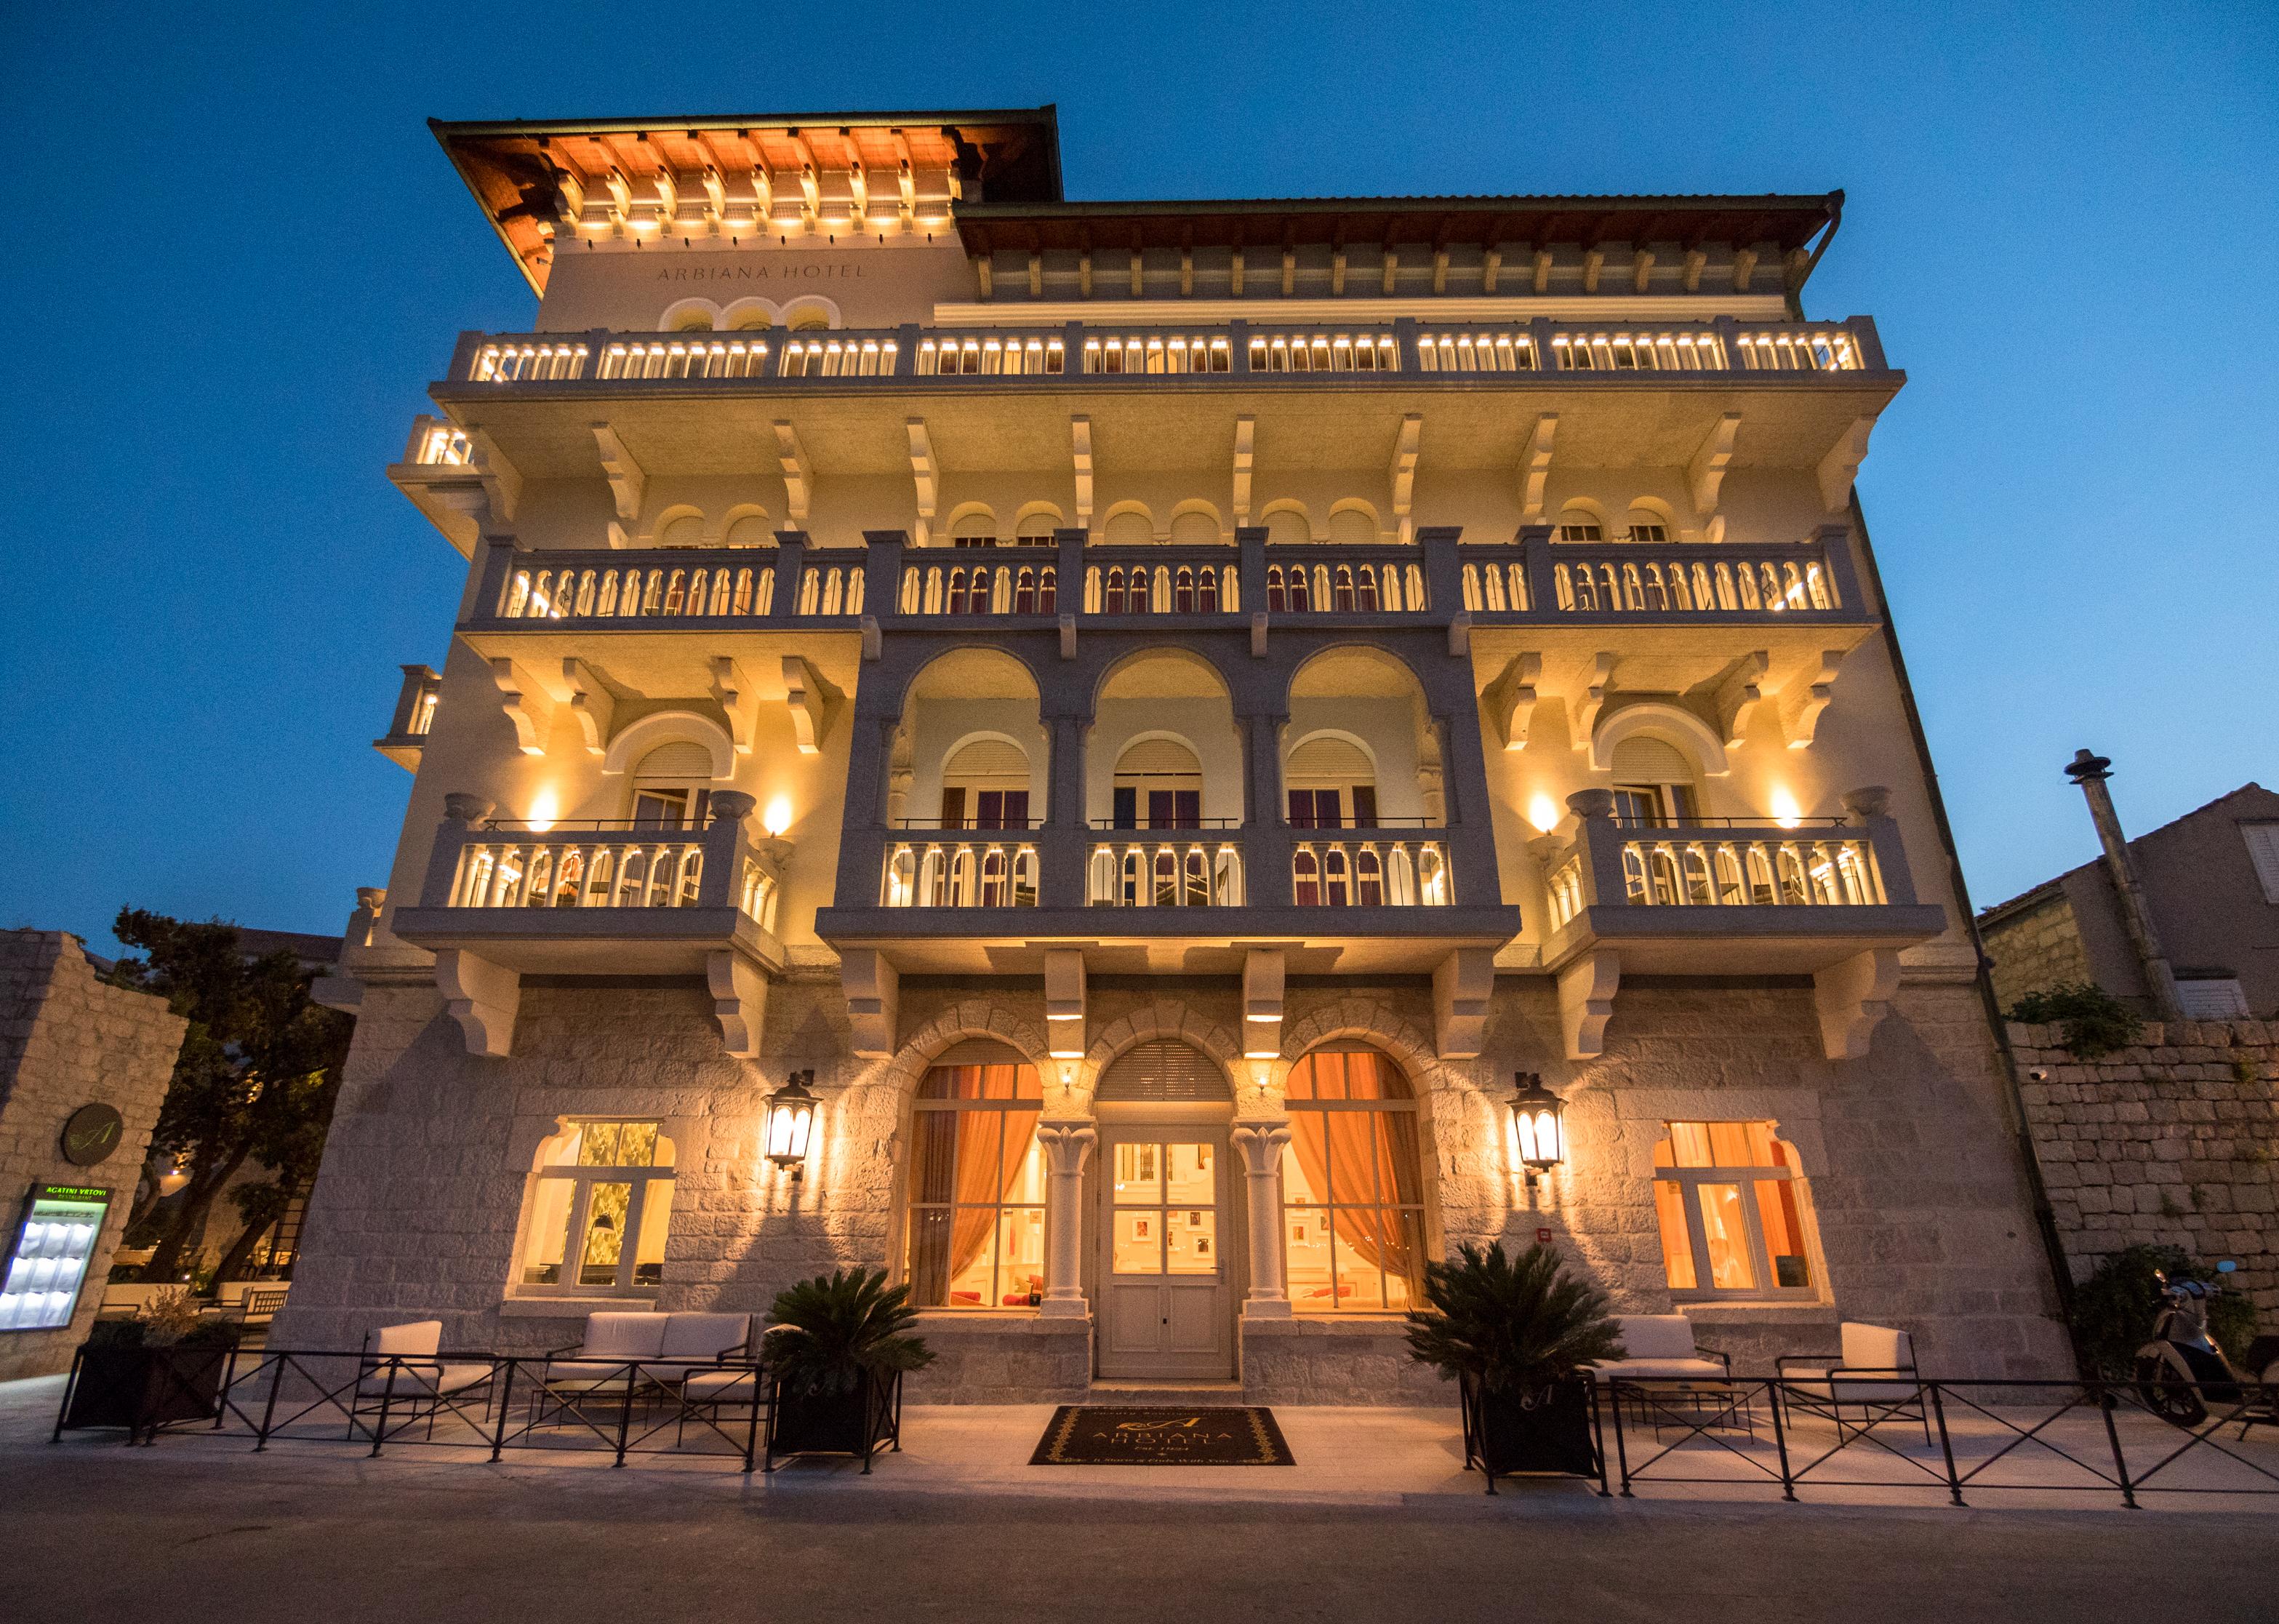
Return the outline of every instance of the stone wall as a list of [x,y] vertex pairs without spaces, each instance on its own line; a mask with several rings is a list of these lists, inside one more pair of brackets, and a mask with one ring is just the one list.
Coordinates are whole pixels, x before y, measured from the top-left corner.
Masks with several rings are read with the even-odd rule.
[[[1048,1115],[1089,1115],[1092,1082],[1116,1053],[1149,1037],[1176,1035],[1227,1063],[1238,1116],[1277,1114],[1289,1064],[1323,1041],[1358,1037],[1385,1049],[1408,1071],[1422,1098],[1430,1253],[1491,1238],[1523,1248],[1544,1230],[1629,1312],[1670,1310],[1653,1197],[1654,1151],[1669,1118],[1771,1118],[1798,1152],[1817,1225],[1814,1302],[1691,1306],[1703,1338],[1754,1370],[1779,1352],[1830,1349],[1838,1317],[1907,1326],[1928,1366],[1954,1375],[2042,1374],[2070,1366],[2006,1110],[1998,1051],[1971,984],[1937,979],[1905,984],[1864,1061],[1824,1059],[1809,984],[1631,980],[1623,985],[1600,1059],[1567,1063],[1548,978],[1502,978],[1479,1060],[1444,1062],[1433,1054],[1431,989],[1422,977],[1371,983],[1293,977],[1286,989],[1282,1059],[1255,1066],[1242,1058],[1240,986],[1233,977],[1093,976],[1087,990],[1088,1055],[1070,1070],[1041,1064]],[[453,1344],[528,1351],[572,1342],[592,1304],[510,1295],[518,1225],[536,1151],[564,1114],[656,1115],[676,1143],[676,1193],[658,1306],[759,1312],[791,1280],[848,1264],[898,1266],[902,1241],[898,1164],[911,1092],[932,1057],[965,1035],[994,1035],[1033,1058],[1045,1055],[1043,991],[1035,980],[911,977],[902,985],[901,1052],[891,1060],[855,1059],[837,977],[787,980],[771,989],[758,1061],[726,1058],[701,987],[526,983],[510,1058],[470,1058],[432,985],[369,984],[290,1298],[275,1334],[282,1343],[354,1344],[375,1323],[440,1314]],[[1397,1316],[1243,1332],[1257,1388],[1290,1402],[1433,1402],[1431,1373],[1405,1368]],[[946,1358],[910,1389],[931,1400],[1001,1395],[1033,1378],[1042,1397],[1069,1392],[1079,1344],[1023,1315],[953,1324],[940,1324]],[[1569,1101],[1570,1161],[1533,1193],[1511,1172],[1507,1100],[1518,1070],[1539,1072]],[[794,1068],[812,1068],[820,1101],[817,1148],[795,1183],[759,1156],[763,1096]]]
[[2084,1061],[2061,1048],[2059,1028],[2011,1024],[2009,1033],[2030,1129],[2059,1230],[2076,1280],[2085,1278],[2104,1258],[2132,1243],[2171,1244],[2211,1262],[2231,1257],[2266,1328],[2279,1328],[2279,1024],[2244,1022],[2147,1023],[2138,1045]]
[[2066,982],[2096,981],[2072,904],[2062,889],[2053,886],[2046,896],[2014,912],[2004,910],[1981,920],[1981,937],[1991,965],[1991,976],[1999,1004],[2007,1010],[2023,996]]
[[[0,930],[0,1243],[10,1241],[32,1185],[49,1182],[110,1188],[112,1200],[70,1327],[50,1330],[0,1332],[0,1381],[62,1371],[96,1316],[187,1025],[160,997],[101,983],[77,939],[63,932]],[[124,1120],[120,1143],[104,1160],[91,1166],[75,1166],[62,1155],[60,1135],[66,1120],[82,1105],[100,1102],[113,1106]]]

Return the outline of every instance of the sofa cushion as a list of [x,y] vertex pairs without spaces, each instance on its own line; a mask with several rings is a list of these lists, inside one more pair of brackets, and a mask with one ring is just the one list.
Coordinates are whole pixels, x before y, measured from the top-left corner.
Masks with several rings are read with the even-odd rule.
[[476,1363],[423,1363],[388,1366],[363,1379],[359,1386],[360,1396],[401,1399],[410,1397],[449,1397],[478,1386],[491,1379],[492,1366]]
[[660,1312],[599,1312],[588,1315],[583,1344],[577,1351],[582,1358],[653,1359],[658,1357],[670,1315]]
[[1628,1358],[1692,1358],[1696,1353],[1693,1328],[1684,1314],[1615,1316]]
[[1599,1362],[1591,1366],[1597,1379],[1634,1381],[1726,1379],[1727,1371],[1720,1360],[1690,1357],[1686,1358],[1636,1358]]
[[741,1350],[750,1338],[750,1316],[747,1314],[693,1312],[673,1312],[668,1316],[658,1353],[666,1359],[685,1358],[712,1361],[730,1349]]
[[695,1372],[689,1376],[681,1389],[684,1398],[692,1403],[750,1403],[756,1390],[755,1376],[750,1371],[717,1370]]
[[380,1328],[375,1332],[371,1346],[372,1354],[382,1357],[434,1355],[439,1351],[442,1328],[441,1320],[429,1320]]
[[1839,1326],[1842,1366],[1851,1369],[1887,1371],[1914,1368],[1911,1338],[1907,1332],[1896,1328],[1845,1321]]

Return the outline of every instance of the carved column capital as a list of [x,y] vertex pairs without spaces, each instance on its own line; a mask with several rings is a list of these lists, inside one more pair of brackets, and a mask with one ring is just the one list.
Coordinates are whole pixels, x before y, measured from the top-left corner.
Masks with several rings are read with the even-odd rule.
[[1086,1120],[1041,1121],[1035,1129],[1035,1137],[1045,1151],[1050,1174],[1072,1177],[1080,1174],[1099,1137],[1095,1125]]
[[1290,1140],[1292,1127],[1287,1119],[1239,1120],[1230,1128],[1230,1140],[1244,1156],[1247,1172],[1253,1177],[1266,1177],[1279,1171],[1281,1151]]

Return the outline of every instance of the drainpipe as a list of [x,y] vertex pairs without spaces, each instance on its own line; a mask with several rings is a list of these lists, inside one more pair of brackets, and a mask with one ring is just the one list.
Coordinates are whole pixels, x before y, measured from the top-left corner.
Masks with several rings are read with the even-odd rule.
[[2119,899],[2122,920],[2131,942],[2156,1016],[2165,1023],[2183,1020],[2173,972],[2161,949],[2106,783],[2110,775],[2110,761],[2082,748],[2064,771],[2084,792],[2102,847],[2106,866]]

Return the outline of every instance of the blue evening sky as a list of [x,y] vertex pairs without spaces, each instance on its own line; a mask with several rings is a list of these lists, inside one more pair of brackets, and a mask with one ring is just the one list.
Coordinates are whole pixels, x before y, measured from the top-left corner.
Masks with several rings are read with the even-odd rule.
[[121,904],[279,928],[336,931],[359,885],[385,881],[410,778],[375,754],[404,661],[441,662],[464,566],[383,477],[461,328],[524,329],[534,302],[425,127],[424,119],[1059,104],[1067,189],[1078,198],[1531,192],[1848,191],[1843,231],[1807,293],[1813,315],[1872,314],[1910,382],[1878,427],[1861,488],[1976,903],[1994,902],[2095,854],[2083,808],[2059,768],[2084,743],[2116,758],[2119,809],[2138,833],[2252,779],[2275,783],[2273,477],[2279,437],[2279,9],[2266,4],[1784,6],[1078,4],[608,7],[12,6],[0,24],[0,88],[19,139],[0,373],[12,380],[0,695],[0,924],[69,928],[103,946]]

